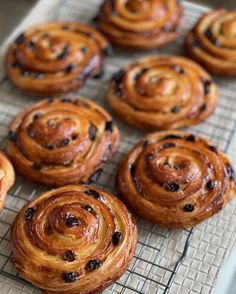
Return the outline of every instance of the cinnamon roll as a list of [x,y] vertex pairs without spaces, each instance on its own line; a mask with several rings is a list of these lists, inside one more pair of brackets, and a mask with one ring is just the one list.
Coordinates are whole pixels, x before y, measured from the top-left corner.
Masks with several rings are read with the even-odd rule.
[[119,144],[119,132],[114,122],[109,114],[102,108],[89,100],[81,98],[56,98],[54,99],[46,99],[29,107],[17,116],[13,121],[10,128],[7,146],[7,150],[17,170],[27,178],[38,183],[54,186],[61,186],[66,184],[79,183],[95,182],[101,173],[104,164],[114,153],[117,149]]
[[186,38],[186,50],[190,56],[201,64],[212,73],[231,76],[232,75],[236,75],[236,40],[235,36],[236,18],[236,11],[230,11],[222,9],[214,9],[201,17],[195,26],[188,34]]
[[13,167],[10,161],[5,154],[1,151],[0,152],[0,212],[1,212],[4,206],[5,201],[8,190],[13,186],[15,179],[15,175]]
[[52,95],[67,92],[81,87],[90,76],[97,76],[101,74],[104,56],[109,53],[111,48],[107,40],[97,31],[93,28],[87,25],[73,22],[54,22],[52,23],[47,23],[34,26],[18,36],[16,40],[11,45],[7,53],[6,60],[6,69],[9,79],[18,87],[23,90],[42,95]]
[[12,262],[19,274],[46,293],[69,294],[82,294],[97,293],[111,284],[121,276],[128,266],[133,256],[137,240],[137,230],[133,218],[124,205],[114,196],[97,188],[86,186],[66,186],[45,193],[26,205],[17,216],[12,226],[11,237],[13,251]]
[[210,217],[222,209],[227,202],[234,196],[235,190],[235,174],[233,168],[225,154],[221,152],[209,141],[201,137],[180,131],[167,131],[150,134],[139,143],[125,156],[124,160],[120,166],[117,178],[117,184],[120,195],[127,205],[133,209],[139,216],[148,220],[160,226],[172,228],[187,228],[195,225]]
[[191,60],[182,57],[162,55],[164,56],[155,56],[142,59],[122,69],[113,75],[110,84],[108,95],[109,102],[113,110],[124,120],[128,123],[136,127],[143,129],[155,129],[159,130],[182,127],[197,124],[208,118],[215,108],[218,96],[218,90],[210,75],[202,68]]
[[126,0],[122,1],[116,0],[105,0],[98,15],[95,19],[99,29],[103,32],[112,43],[120,47],[137,50],[145,50],[160,47],[176,39],[178,35],[178,30],[183,12],[182,8],[177,0],[170,0],[166,1],[158,0]]

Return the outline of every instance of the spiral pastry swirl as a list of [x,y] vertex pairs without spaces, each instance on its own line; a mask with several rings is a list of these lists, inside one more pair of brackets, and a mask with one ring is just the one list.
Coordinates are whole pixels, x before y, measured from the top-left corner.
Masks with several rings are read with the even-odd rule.
[[166,1],[160,0],[105,0],[101,7],[99,15],[95,19],[99,28],[107,37],[112,43],[120,47],[137,50],[146,50],[162,46],[176,39],[178,35],[177,29],[178,29],[183,12],[181,7],[177,0],[170,0]]
[[186,50],[190,56],[201,64],[212,73],[229,76],[236,75],[236,37],[235,33],[236,21],[236,11],[229,11],[222,9],[215,9],[202,16],[195,26],[188,34],[186,38]]
[[182,57],[165,55],[163,56],[155,56],[142,59],[115,73],[110,83],[108,98],[110,104],[113,110],[123,119],[128,123],[142,129],[155,129],[160,130],[180,127],[197,124],[206,119],[212,113],[215,108],[218,96],[218,91],[216,86],[212,79],[206,71],[198,65],[190,60]]
[[36,182],[52,186],[61,186],[67,184],[92,182],[96,181],[102,170],[102,166],[114,153],[117,149],[119,144],[119,132],[112,119],[108,113],[102,108],[89,100],[81,98],[56,98],[54,99],[46,99],[29,107],[17,116],[13,121],[10,128],[7,147],[8,153],[19,172],[29,179]]
[[129,207],[130,207],[140,216],[160,226],[174,228],[184,228],[193,226],[199,223],[213,215],[222,209],[227,202],[234,196],[235,188],[235,175],[233,169],[226,156],[215,147],[212,143],[201,137],[196,136],[180,131],[167,131],[150,134],[133,148],[124,159],[120,167],[117,178],[117,183],[120,194]]
[[8,190],[13,186],[15,179],[15,175],[13,167],[10,161],[4,153],[0,151],[0,212],[1,212],[4,206],[5,201]]
[[89,76],[93,76],[97,77],[101,74],[104,56],[110,52],[110,47],[108,42],[100,33],[90,26],[73,22],[54,22],[34,26],[18,36],[16,40],[11,45],[7,53],[6,60],[6,70],[10,80],[20,89],[42,95],[52,95],[67,92],[81,87]]
[[137,240],[137,232],[135,223],[131,215],[123,204],[115,197],[108,193],[98,189],[80,185],[59,188],[45,193],[24,207],[17,216],[12,226],[11,237],[13,250],[12,263],[23,277],[47,293],[79,294],[97,293],[108,286],[121,276],[129,264],[133,256]]

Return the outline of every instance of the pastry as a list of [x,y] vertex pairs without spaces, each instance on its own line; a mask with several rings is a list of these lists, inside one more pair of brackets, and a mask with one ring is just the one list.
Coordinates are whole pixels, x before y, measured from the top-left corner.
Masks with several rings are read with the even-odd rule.
[[59,188],[45,193],[26,205],[17,216],[12,226],[11,237],[13,251],[12,260],[13,264],[21,276],[48,294],[85,294],[98,293],[111,284],[121,276],[128,266],[133,256],[137,240],[137,230],[133,218],[124,205],[114,196],[97,188],[77,185]]
[[122,1],[116,0],[105,0],[98,15],[95,19],[99,29],[103,32],[112,43],[120,47],[136,50],[146,50],[160,47],[176,39],[178,35],[178,30],[183,12],[182,8],[177,0],[170,0],[166,1],[158,0],[126,0]]
[[108,95],[109,102],[112,108],[123,120],[132,125],[139,128],[148,130],[153,129],[160,130],[178,128],[197,124],[208,118],[215,108],[218,96],[218,91],[216,86],[212,79],[206,71],[198,65],[192,61],[183,57],[162,55],[150,57],[139,60],[135,63],[128,66],[114,74],[111,80]]
[[4,153],[1,150],[0,153],[0,212],[1,212],[4,206],[5,201],[8,190],[13,186],[15,179],[15,175],[13,167],[11,163]]
[[80,183],[95,182],[101,173],[103,165],[114,154],[118,147],[119,143],[119,132],[114,122],[109,114],[99,106],[89,100],[81,98],[57,98],[53,99],[46,99],[27,108],[16,117],[11,124],[7,144],[7,150],[17,170],[27,178],[38,183],[54,186],[60,186],[75,183]]
[[191,227],[210,217],[222,209],[227,202],[234,196],[235,190],[235,176],[234,171],[226,155],[221,152],[209,141],[201,137],[181,131],[164,131],[154,133],[149,135],[135,146],[125,157],[119,169],[117,180],[117,184],[119,193],[126,204],[136,212],[141,217],[159,226],[171,228],[186,228]]
[[102,69],[104,56],[109,53],[111,48],[107,40],[97,31],[93,28],[87,25],[73,22],[54,22],[52,23],[47,23],[34,26],[18,36],[16,40],[11,44],[6,57],[6,69],[9,79],[19,88],[26,91],[41,95],[52,95],[67,92],[75,89],[79,89],[90,76],[99,77],[102,73]]
[[229,76],[236,75],[236,41],[235,37],[236,17],[236,11],[230,11],[222,9],[215,9],[202,16],[193,29],[188,34],[186,38],[186,49],[188,54],[212,73]]

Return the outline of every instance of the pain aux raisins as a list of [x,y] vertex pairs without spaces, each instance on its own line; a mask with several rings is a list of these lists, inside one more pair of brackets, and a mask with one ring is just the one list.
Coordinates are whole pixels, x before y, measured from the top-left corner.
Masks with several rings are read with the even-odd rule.
[[86,270],[89,271],[93,271],[101,267],[103,263],[103,261],[99,260],[97,260],[93,259],[95,260],[90,260],[86,265]]

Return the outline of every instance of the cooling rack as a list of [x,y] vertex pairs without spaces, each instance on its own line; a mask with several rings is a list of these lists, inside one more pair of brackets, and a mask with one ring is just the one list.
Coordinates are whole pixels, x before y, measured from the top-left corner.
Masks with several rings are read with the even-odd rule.
[[[141,293],[145,294],[164,293],[182,294],[189,293],[199,293],[203,294],[212,293],[217,275],[235,240],[236,235],[235,231],[236,216],[235,201],[233,201],[222,212],[195,228],[184,230],[174,230],[161,229],[143,220],[137,219],[139,234],[137,249],[131,265],[124,275],[113,285],[103,293]],[[21,207],[45,189],[41,186],[37,186],[27,181],[18,175],[16,183],[9,193],[5,208],[0,215],[0,274],[10,278],[13,284],[18,282],[18,293],[39,293],[39,291],[29,285],[25,288],[26,283],[14,270],[10,261],[11,254],[10,239],[10,226]],[[213,140],[219,147],[230,155],[234,152],[234,147],[236,127],[236,83],[231,79],[216,79],[220,89],[221,97],[215,112],[206,122],[189,129],[194,133],[201,134]],[[99,80],[89,80],[84,88],[67,96],[83,96],[92,99],[111,112],[106,101],[107,86],[111,75],[124,65],[146,55],[147,53],[128,54],[125,50],[114,51],[114,55],[107,59],[104,76]],[[26,106],[35,101],[35,97],[25,95],[12,87],[5,76],[0,82],[0,144],[3,149],[9,124],[15,115]],[[126,125],[114,116],[122,133],[122,142],[119,150],[112,160],[106,165],[96,185],[116,194],[114,180],[118,164],[124,155],[145,134]],[[82,1],[74,0],[59,0],[50,18],[55,20],[70,19],[88,23],[95,16],[101,1],[93,0]],[[183,55],[183,38],[186,33],[193,25],[201,14],[205,12],[208,8],[182,1],[185,13],[180,36],[176,42],[161,49],[153,51],[148,54],[174,54]],[[14,290],[4,290],[0,289],[0,293],[15,293]]]

